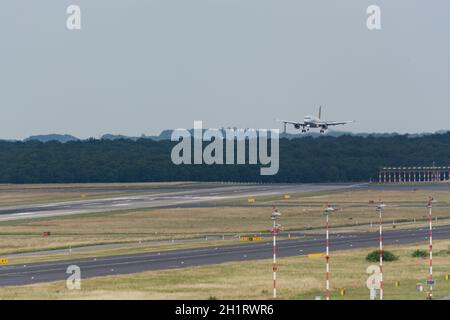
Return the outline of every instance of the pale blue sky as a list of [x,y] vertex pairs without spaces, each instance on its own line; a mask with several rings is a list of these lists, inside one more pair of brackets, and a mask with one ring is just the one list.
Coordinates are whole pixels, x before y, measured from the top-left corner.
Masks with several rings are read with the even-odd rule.
[[[4,0],[0,5],[0,138],[23,138],[32,134],[67,133],[83,138],[109,133],[131,135],[154,134],[166,128],[193,127],[193,120],[202,120],[207,127],[229,126],[263,128],[282,128],[274,119],[302,119],[307,114],[316,114],[319,103],[324,106],[324,118],[335,120],[353,119],[358,121],[344,129],[356,132],[419,132],[450,128],[450,0],[395,0],[342,0],[188,0]],[[66,30],[66,9],[69,4],[79,4],[82,10],[82,30],[73,32]],[[371,4],[379,4],[382,10],[382,31],[368,31],[366,27],[366,8]]]

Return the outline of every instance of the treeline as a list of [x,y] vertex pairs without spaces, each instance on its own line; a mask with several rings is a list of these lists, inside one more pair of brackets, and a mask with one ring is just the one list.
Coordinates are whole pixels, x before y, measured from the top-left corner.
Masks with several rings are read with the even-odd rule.
[[379,166],[403,166],[430,165],[434,162],[438,165],[450,165],[450,133],[411,138],[404,135],[388,137],[363,137],[353,136],[309,138],[288,140],[280,139],[280,168],[278,174],[273,176],[260,176],[260,165],[174,165],[171,160],[171,151],[176,142],[166,141],[153,141],[148,139],[130,140],[97,140],[75,141],[66,143],[29,141],[25,142],[12,142],[0,141],[0,183],[63,183],[86,182],[139,182],[162,181],[231,181],[254,182],[330,182],[366,181],[377,179]]

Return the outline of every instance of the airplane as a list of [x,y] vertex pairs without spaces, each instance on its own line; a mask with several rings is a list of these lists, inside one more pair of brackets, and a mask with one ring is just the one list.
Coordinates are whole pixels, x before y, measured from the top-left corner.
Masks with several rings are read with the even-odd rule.
[[311,128],[320,128],[320,133],[324,133],[328,128],[329,126],[344,125],[355,121],[325,121],[321,120],[322,107],[320,105],[318,117],[310,116],[306,116],[302,122],[293,121],[285,120],[276,120],[284,123],[284,132],[286,132],[286,124],[291,124],[297,129],[302,128],[303,133],[307,132]]

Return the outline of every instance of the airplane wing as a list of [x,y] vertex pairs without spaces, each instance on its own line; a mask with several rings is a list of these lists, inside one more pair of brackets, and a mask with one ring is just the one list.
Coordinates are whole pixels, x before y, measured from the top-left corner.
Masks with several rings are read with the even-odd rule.
[[281,120],[277,119],[278,122],[282,122],[286,124],[291,124],[295,126],[305,126],[305,123],[303,122],[294,121],[286,120]]
[[343,125],[355,122],[353,121],[327,121],[322,123],[327,126]]

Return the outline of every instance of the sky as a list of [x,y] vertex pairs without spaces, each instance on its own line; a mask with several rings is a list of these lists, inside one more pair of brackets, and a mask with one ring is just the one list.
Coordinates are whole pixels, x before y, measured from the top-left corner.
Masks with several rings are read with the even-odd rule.
[[[302,120],[306,114],[316,115],[319,104],[323,106],[323,119],[328,120],[353,120],[357,122],[340,129],[356,132],[430,132],[450,128],[450,0],[342,0],[94,0],[4,0],[0,5],[0,139],[21,139],[31,135],[52,133],[71,134],[81,138],[98,137],[106,133],[132,135],[157,134],[164,129],[193,127],[194,120],[202,120],[205,127],[283,128],[275,119]],[[366,25],[367,7],[373,3],[381,7],[381,30],[369,31]],[[71,3],[81,7],[81,30],[68,30],[66,26],[67,8]]]

